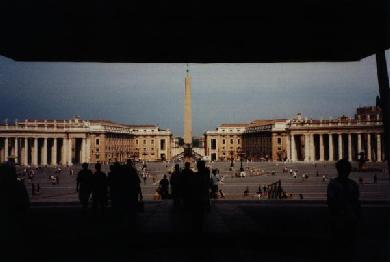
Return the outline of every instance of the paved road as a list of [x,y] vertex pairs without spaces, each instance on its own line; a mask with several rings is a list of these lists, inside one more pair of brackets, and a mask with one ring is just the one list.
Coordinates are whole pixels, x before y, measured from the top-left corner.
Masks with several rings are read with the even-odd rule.
[[[329,179],[337,175],[336,170],[333,163],[318,163],[314,164],[294,163],[256,162],[244,163],[244,167],[248,176],[244,178],[234,177],[240,166],[240,163],[236,161],[234,169],[230,171],[230,162],[214,162],[211,167],[220,169],[220,175],[224,177],[223,182],[218,187],[223,190],[227,199],[241,199],[254,200],[259,198],[255,193],[258,187],[266,185],[281,180],[283,188],[286,192],[293,194],[293,199],[298,199],[299,194],[303,195],[304,199],[318,200],[322,200],[326,199],[326,189]],[[37,170],[34,179],[31,181],[25,178],[25,183],[31,195],[31,183],[39,183],[41,189],[39,195],[35,195],[31,198],[33,202],[68,202],[77,201],[77,195],[75,191],[75,185],[76,175],[81,166],[73,166],[74,175],[70,177],[68,168],[64,168],[60,175],[60,184],[53,185],[48,179],[48,176],[55,173],[53,168],[45,168]],[[359,177],[363,178],[364,183],[360,185],[361,199],[366,200],[379,200],[386,199],[390,200],[390,182],[383,163],[368,163],[368,171],[362,172],[352,172],[350,177],[357,181]],[[148,164],[148,172],[155,177],[156,183],[153,183],[152,177],[148,178],[145,184],[142,182],[142,190],[146,200],[151,199],[158,185],[158,181],[173,168],[173,163],[152,162]],[[282,173],[285,166],[289,169],[298,170],[297,179],[286,173]],[[243,193],[248,185],[250,193],[248,197],[244,197]],[[378,183],[374,185],[373,180],[374,173],[378,178]],[[301,174],[306,174],[310,177],[304,180]],[[109,166],[103,166],[103,171],[107,171]],[[322,176],[326,176],[327,180],[324,182]],[[256,173],[261,173],[261,176],[255,176]],[[140,172],[141,166],[137,165]]]

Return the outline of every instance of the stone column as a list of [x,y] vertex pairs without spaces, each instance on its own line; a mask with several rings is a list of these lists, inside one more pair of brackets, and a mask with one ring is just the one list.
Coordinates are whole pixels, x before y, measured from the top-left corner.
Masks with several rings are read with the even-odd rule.
[[290,141],[291,137],[290,139],[290,135],[287,135],[286,144],[286,154],[288,162],[290,159],[291,161],[291,155],[290,151],[291,153],[290,149],[291,151],[290,144],[291,144]]
[[324,149],[324,145],[323,134],[318,135],[320,136],[320,161],[324,161],[324,153],[325,155]]
[[371,155],[371,135],[369,132],[367,135],[367,157],[368,161],[371,161],[372,160]]
[[362,145],[361,141],[362,143],[361,138],[361,133],[359,133],[357,137],[358,151],[358,153],[362,152],[362,146],[360,145]]
[[381,134],[377,134],[376,139],[377,137],[377,160],[378,162],[382,161],[382,155],[381,151],[382,153],[381,146]]
[[67,138],[63,138],[62,140],[61,157],[61,163],[62,165],[66,165],[67,163],[67,147],[68,143]]
[[315,149],[314,134],[310,134],[309,138],[310,140],[310,147],[309,158],[311,161],[315,161],[316,160],[315,157]]
[[25,143],[24,152],[24,165],[28,165],[29,164],[28,159],[28,154],[29,148],[28,137],[27,137],[25,138],[24,139]]
[[38,138],[34,138],[33,156],[33,160],[32,162],[34,163],[31,163],[35,166],[38,166]]
[[91,144],[91,140],[90,138],[86,138],[86,157],[85,161],[88,163],[91,161],[90,158],[91,160],[90,156],[91,158],[90,153]]
[[310,145],[309,134],[306,133],[304,136],[305,138],[305,156],[304,161],[307,162],[308,162],[310,158],[309,159],[310,151]]
[[68,140],[68,147],[67,145],[68,152],[67,161],[69,162],[67,162],[69,166],[72,165],[72,140],[70,137]]
[[291,159],[293,162],[297,161],[297,155],[295,141],[295,136],[293,135],[291,135]]
[[4,153],[5,151],[4,156],[4,160],[7,161],[8,161],[9,151],[8,137],[5,137],[4,140],[4,149],[5,147]]
[[19,147],[18,143],[18,139],[19,138],[15,137],[14,145],[15,149],[14,151],[15,155],[15,163],[21,163],[20,159],[19,158],[19,154],[18,145]]
[[41,152],[43,153],[41,157],[41,162],[42,162],[41,164],[45,166],[46,164],[47,166],[47,138],[46,136],[43,140],[43,148]]
[[85,138],[83,138],[81,144],[82,159],[81,160],[82,163],[87,162],[87,139]]
[[348,161],[352,161],[352,137],[350,132],[348,135]]
[[338,134],[338,158],[339,160],[343,158],[343,143],[342,134]]
[[53,138],[53,142],[51,154],[51,164],[53,165],[57,165],[57,138]]
[[333,135],[331,134],[329,134],[329,146],[328,144],[329,148],[329,161],[334,161],[334,156],[333,141]]

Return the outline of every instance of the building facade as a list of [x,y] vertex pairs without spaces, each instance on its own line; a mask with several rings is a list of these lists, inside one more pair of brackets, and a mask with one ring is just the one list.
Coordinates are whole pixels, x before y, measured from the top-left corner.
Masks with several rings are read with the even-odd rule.
[[136,159],[148,161],[166,160],[170,160],[172,155],[171,144],[172,146],[172,135],[171,131],[161,129],[155,125],[141,125],[137,126],[133,125],[128,127],[131,127],[131,132],[134,136],[134,156]]
[[168,130],[161,130],[155,125],[135,126],[115,123],[105,120],[82,120],[78,117],[68,120],[26,120],[22,122],[16,122],[12,124],[5,123],[0,126],[0,160],[5,161],[10,157],[14,158],[16,163],[23,165],[41,166],[50,165],[70,165],[85,162],[94,163],[98,162],[107,163],[118,161],[124,161],[129,158],[138,159],[143,159],[151,161],[166,159],[170,159],[171,154],[170,149],[172,133]]
[[295,118],[289,121],[287,129],[287,158],[293,161],[336,161],[340,159],[345,158],[351,161],[356,161],[362,153],[368,161],[384,161],[383,134],[383,125],[381,112],[379,107],[365,107],[358,108],[355,117],[351,118],[344,116],[335,119],[323,120],[302,119],[302,115],[298,114]]
[[287,153],[286,150],[286,138],[287,134],[286,130],[287,120],[285,119],[278,119],[274,120],[256,120],[250,123],[247,127],[242,135],[242,146],[243,156],[250,160],[278,160],[280,161],[286,158]]
[[205,132],[204,137],[204,153],[211,161],[218,160],[232,160],[239,160],[242,153],[242,135],[246,128],[248,124],[222,124],[213,131],[209,131]]
[[240,156],[247,159],[256,160],[267,159],[277,161],[302,161],[306,162],[321,161],[336,161],[343,158],[356,162],[362,155],[369,161],[384,161],[383,128],[382,115],[379,107],[378,106],[357,108],[354,118],[342,116],[335,119],[323,120],[316,120],[305,118],[299,113],[292,119],[256,120],[247,124],[238,124],[222,125],[214,131],[206,131],[205,136],[205,155],[212,160],[230,160],[230,152],[233,152],[233,158],[237,160]]

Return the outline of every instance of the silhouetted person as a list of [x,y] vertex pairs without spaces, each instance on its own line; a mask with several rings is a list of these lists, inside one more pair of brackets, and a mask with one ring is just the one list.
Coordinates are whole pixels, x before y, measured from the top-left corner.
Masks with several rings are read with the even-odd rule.
[[142,200],[142,194],[140,186],[140,179],[132,161],[128,160],[126,165],[121,165],[117,162],[114,164],[112,172],[110,172],[109,181],[111,201],[113,210],[118,219],[123,219],[123,222],[132,226],[135,227],[136,211],[137,211],[138,199]]
[[79,172],[77,178],[76,190],[79,194],[79,199],[82,206],[82,213],[85,214],[88,207],[88,204],[90,197],[92,189],[92,172],[89,168],[88,170],[88,164],[83,162],[82,167],[82,168]]
[[[15,167],[13,163],[5,163],[0,165],[0,233],[0,243],[10,245],[13,251],[15,247],[23,248],[22,246],[24,238],[23,234],[28,210],[30,205],[29,197],[25,186],[22,182],[17,180],[17,177]],[[8,250],[2,245],[3,248],[2,252],[2,256],[8,257],[3,253]],[[18,254],[13,254],[14,256]]]
[[190,163],[189,162],[185,162],[185,164],[184,168],[181,173],[181,179],[179,180],[180,186],[180,190],[182,193],[183,203],[185,208],[187,209],[190,204],[191,200],[191,190],[190,192],[191,186],[191,180],[194,174],[190,167]]
[[275,196],[279,199],[283,198],[282,197],[282,194],[283,190],[281,184],[281,180],[279,180],[277,184],[277,188],[276,193],[277,196]]
[[174,203],[174,207],[176,208],[179,206],[180,202],[180,194],[181,196],[180,187],[180,178],[181,180],[180,169],[179,164],[175,164],[174,170],[170,178],[170,180],[171,192]]
[[219,192],[221,200],[222,199],[226,198],[225,197],[225,196],[222,190],[220,188]]
[[249,187],[247,186],[243,194],[245,196],[243,197],[249,196]]
[[357,226],[360,215],[359,187],[356,182],[348,178],[351,171],[351,165],[349,161],[343,158],[336,163],[336,167],[338,174],[337,178],[330,180],[327,190],[327,199],[330,215],[330,225],[332,237],[332,242],[334,245],[333,250],[337,256],[341,256],[345,261],[350,259],[352,261],[354,251],[353,249],[356,238],[356,234]]
[[366,162],[366,156],[364,152],[359,152],[358,154],[359,170],[363,169]]
[[216,198],[215,199],[218,197],[218,184],[220,180],[220,178],[218,174],[216,169],[213,169],[212,171],[212,175],[210,180],[211,194],[212,198]]
[[169,180],[168,180],[166,175],[165,174],[161,180],[160,180],[159,184],[160,192],[162,199],[168,199],[169,193]]
[[260,184],[256,193],[260,195],[262,194],[262,188]]
[[209,191],[210,171],[205,165],[205,161],[199,160],[201,161],[197,161],[197,172],[193,174],[190,180],[191,182],[190,189],[191,195],[190,199],[191,203],[192,215],[192,227],[195,232],[201,232],[203,228],[205,211],[209,209],[210,205],[209,200]]
[[92,192],[93,208],[95,212],[100,208],[101,210],[101,214],[104,214],[105,209],[107,202],[107,190],[108,186],[107,177],[105,173],[101,171],[101,164],[96,162],[95,167],[95,172],[92,176]]
[[114,213],[118,216],[120,212],[121,200],[121,185],[122,167],[118,162],[116,162],[112,165],[110,165],[110,171],[108,175],[109,197],[111,201],[111,205]]
[[127,160],[126,171],[127,174],[126,179],[126,184],[127,184],[129,188],[128,193],[125,192],[125,194],[128,198],[127,203],[128,201],[129,207],[127,210],[127,212],[129,216],[129,221],[135,228],[136,211],[137,213],[138,202],[143,199],[143,197],[140,185],[141,183],[139,176],[134,164],[130,159]]

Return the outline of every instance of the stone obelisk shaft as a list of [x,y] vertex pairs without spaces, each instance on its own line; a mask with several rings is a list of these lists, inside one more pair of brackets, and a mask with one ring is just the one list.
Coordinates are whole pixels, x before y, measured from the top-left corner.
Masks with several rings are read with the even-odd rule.
[[184,153],[185,161],[191,161],[192,157],[192,121],[191,100],[191,77],[187,70],[187,74],[185,78],[185,101],[184,122]]

